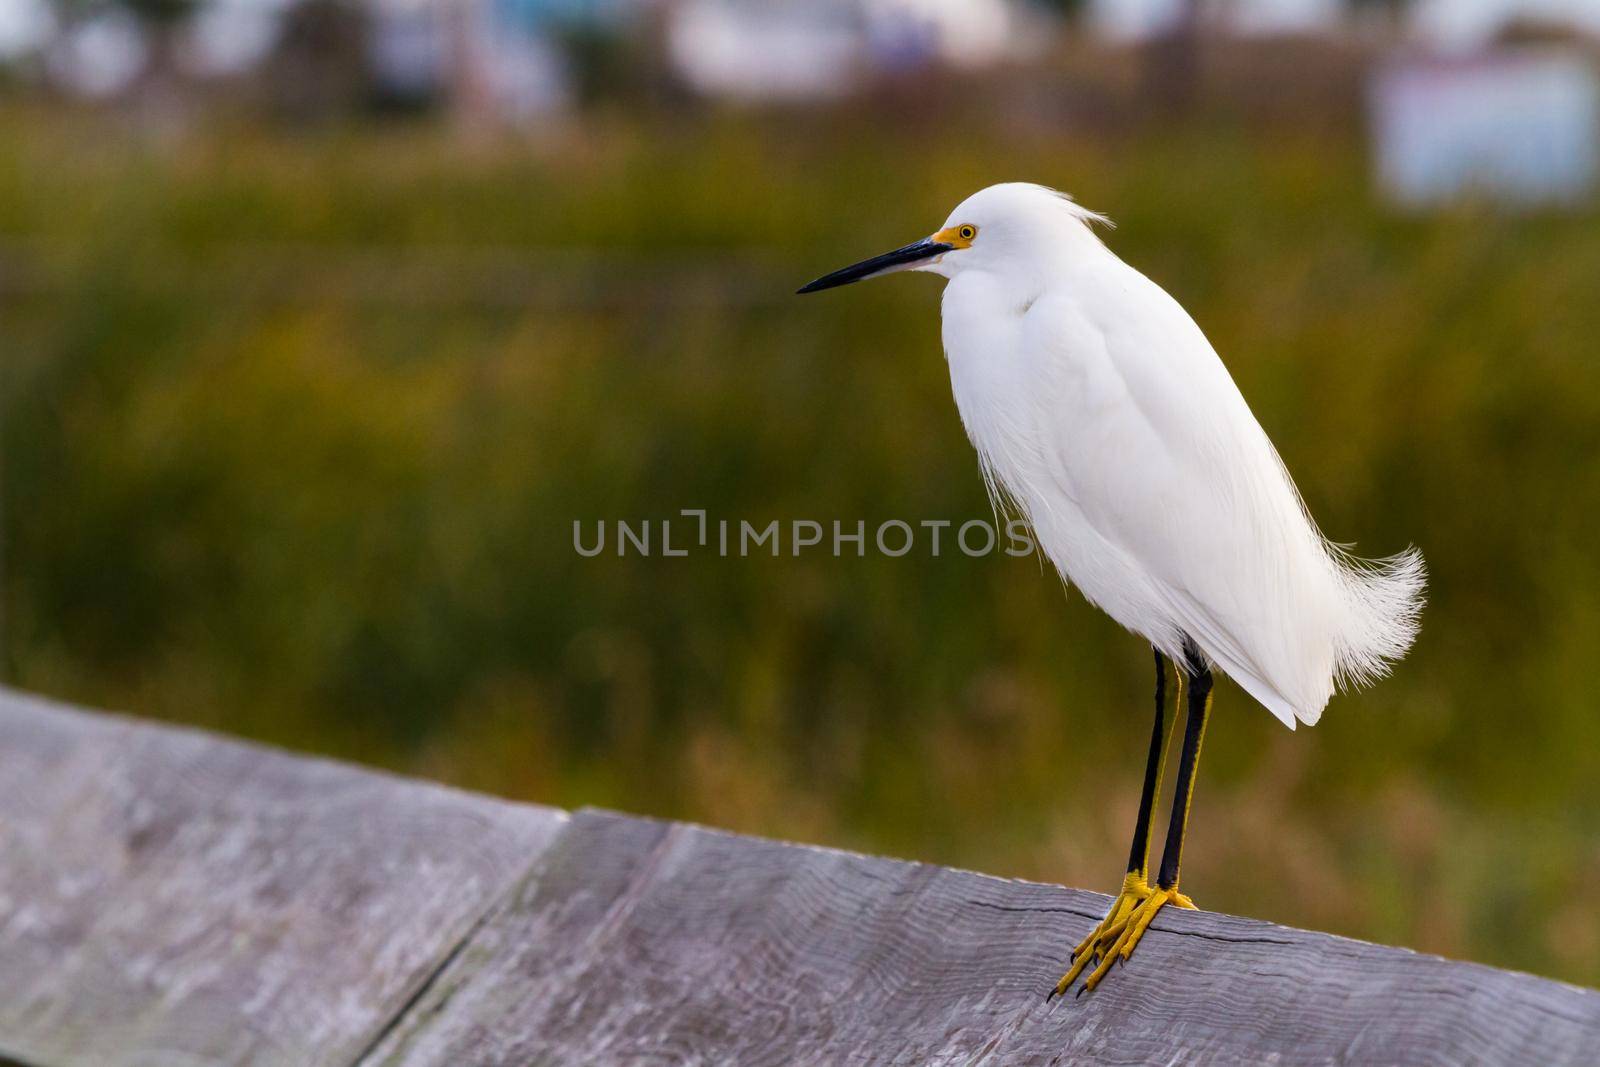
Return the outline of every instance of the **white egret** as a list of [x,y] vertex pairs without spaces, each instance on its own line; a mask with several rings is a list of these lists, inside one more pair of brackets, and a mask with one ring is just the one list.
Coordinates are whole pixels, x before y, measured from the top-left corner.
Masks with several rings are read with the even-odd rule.
[[[942,305],[943,339],[957,407],[997,506],[1019,512],[1060,574],[1121,625],[1150,641],[1156,660],[1155,719],[1126,879],[1105,920],[1073,951],[1071,968],[1053,990],[1061,994],[1094,961],[1083,988],[1093,989],[1115,960],[1127,959],[1162,906],[1195,907],[1178,889],[1181,853],[1203,732],[1210,712],[1213,666],[1226,673],[1286,726],[1316,723],[1337,685],[1366,683],[1384,674],[1415,638],[1425,578],[1422,557],[1413,549],[1377,562],[1355,558],[1320,534],[1269,439],[1202,331],[1170,295],[1107,249],[1092,227],[1107,220],[1043,186],[1011,182],[986,188],[964,201],[932,236],[820,278],[799,291],[817,291],[900,270],[928,271],[948,278]],[[1154,885],[1149,880],[1149,831],[1172,731],[1165,725],[1165,660],[1171,659],[1177,685],[1173,725],[1188,682],[1186,723],[1165,849]]]

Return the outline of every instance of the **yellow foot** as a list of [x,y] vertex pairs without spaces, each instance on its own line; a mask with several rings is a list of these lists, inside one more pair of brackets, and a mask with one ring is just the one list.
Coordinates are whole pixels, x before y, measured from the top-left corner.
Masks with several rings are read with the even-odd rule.
[[1050,996],[1061,995],[1068,989],[1091,961],[1103,958],[1110,949],[1126,924],[1127,919],[1153,892],[1152,888],[1139,872],[1131,871],[1126,876],[1120,891],[1103,920],[1073,949],[1071,969],[1058,982]]
[[1122,890],[1105,919],[1075,950],[1073,966],[1057,984],[1051,996],[1064,994],[1092,959],[1099,962],[1086,978],[1080,993],[1094,989],[1116,961],[1128,959],[1161,908],[1168,905],[1194,910],[1194,902],[1175,888],[1153,888],[1135,873],[1129,873]]

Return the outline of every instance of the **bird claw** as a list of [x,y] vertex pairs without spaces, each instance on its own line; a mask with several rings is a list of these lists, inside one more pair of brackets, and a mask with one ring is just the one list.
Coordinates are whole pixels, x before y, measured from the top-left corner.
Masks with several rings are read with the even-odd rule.
[[1129,917],[1154,891],[1139,871],[1130,871],[1106,915],[1101,921],[1073,950],[1071,968],[1056,985],[1047,1000],[1065,993],[1090,962],[1102,960],[1125,928]]
[[1096,988],[1114,963],[1126,962],[1161,909],[1167,905],[1197,911],[1194,901],[1175,888],[1150,887],[1137,872],[1130,872],[1119,895],[1098,927],[1074,950],[1072,967],[1056,985],[1050,997],[1064,994],[1092,960],[1096,962],[1076,996]]

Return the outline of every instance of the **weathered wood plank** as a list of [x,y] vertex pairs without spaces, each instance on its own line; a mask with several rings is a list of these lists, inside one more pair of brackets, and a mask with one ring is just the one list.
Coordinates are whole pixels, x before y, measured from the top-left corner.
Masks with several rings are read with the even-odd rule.
[[561,829],[564,812],[503,802],[176,729],[86,714],[0,689],[0,1053],[34,1065],[349,1064],[361,1055]]
[[1102,913],[1108,899],[1096,894],[592,812],[579,813],[504,908],[492,915],[368,1061],[369,1065],[698,1064],[1225,1064],[1590,1064],[1600,1061],[1600,994],[1539,978],[1211,913],[1172,912],[1159,918],[1133,960],[1090,996],[1047,1004],[1043,996],[1066,963],[1066,951]]
[[673,1064],[1600,1063],[1600,993],[1522,975],[1227,916],[1178,912],[1162,916],[1134,959],[1091,997],[1046,1005],[1042,996],[1106,901],[1104,896],[597,812],[564,816],[178,730],[83,713],[0,691],[0,1064],[333,1064],[396,1065]]

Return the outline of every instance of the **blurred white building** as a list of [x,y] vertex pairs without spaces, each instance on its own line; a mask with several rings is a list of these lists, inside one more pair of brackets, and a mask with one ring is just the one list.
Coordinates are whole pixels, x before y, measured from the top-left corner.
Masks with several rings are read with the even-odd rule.
[[149,59],[149,45],[142,28],[133,16],[122,10],[111,9],[65,27],[51,42],[45,56],[46,70],[56,84],[77,95],[90,98],[111,97],[131,87],[144,70]]
[[0,61],[27,54],[40,48],[55,33],[56,23],[54,12],[45,0],[5,0],[0,6]]
[[[1091,30],[1107,38],[1124,41],[1144,40],[1169,32],[1191,12],[1209,27],[1239,35],[1332,32],[1347,24],[1353,8],[1349,0],[1087,0],[1086,12]],[[1401,28],[1418,43],[1434,49],[1462,52],[1482,50],[1508,24],[1517,20],[1535,20],[1600,35],[1600,0],[1414,0],[1402,7]]]
[[1112,40],[1132,42],[1149,39],[1169,32],[1192,13],[1208,26],[1243,35],[1323,32],[1338,28],[1347,5],[1343,0],[1172,0],[1089,0],[1085,10],[1091,31]]
[[668,23],[668,51],[673,67],[687,84],[702,94],[757,98],[821,98],[841,95],[853,88],[859,46],[857,5],[823,0],[808,5],[768,3],[746,4],[728,0],[686,0],[674,8]]
[[1468,59],[1417,59],[1394,62],[1374,75],[1370,97],[1375,154],[1380,184],[1392,199],[1407,206],[1433,205],[1471,192],[1513,205],[1570,202],[1588,196],[1600,171],[1600,85],[1591,64],[1579,54],[1555,53],[1495,53]]
[[672,65],[685,82],[701,93],[749,99],[813,99],[847,94],[873,71],[915,69],[935,62],[974,68],[1031,52],[1039,41],[1039,23],[1012,0],[682,0],[669,6],[668,47]]
[[448,96],[457,108],[482,117],[527,121],[566,111],[572,102],[571,69],[559,38],[564,31],[615,30],[665,0],[364,0],[370,15],[368,61],[381,92],[400,100]]
[[1430,47],[1460,53],[1474,52],[1486,47],[1505,26],[1517,20],[1530,20],[1570,27],[1581,32],[1600,35],[1600,0],[1415,0],[1410,19],[1412,32]]

